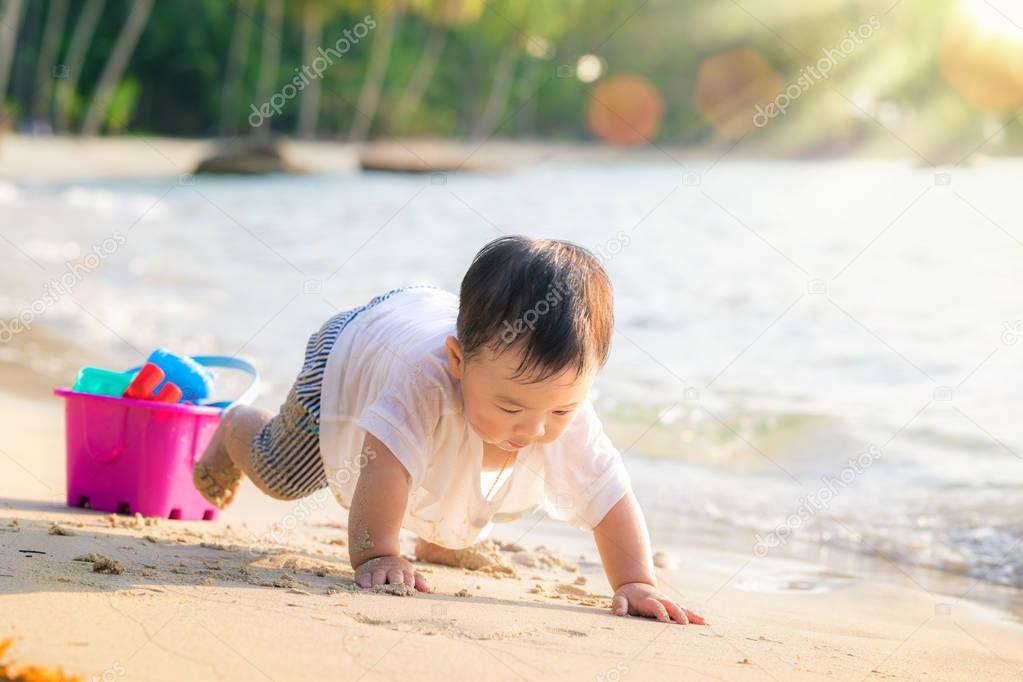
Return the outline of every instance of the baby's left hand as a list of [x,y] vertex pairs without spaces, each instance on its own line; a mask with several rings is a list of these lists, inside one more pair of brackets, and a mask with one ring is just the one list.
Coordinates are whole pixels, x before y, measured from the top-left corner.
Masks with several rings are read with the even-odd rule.
[[619,616],[630,615],[637,615],[655,618],[662,622],[674,622],[680,624],[706,624],[705,618],[687,609],[682,608],[674,601],[664,595],[651,585],[644,583],[626,583],[617,590],[613,597],[611,607],[612,613]]

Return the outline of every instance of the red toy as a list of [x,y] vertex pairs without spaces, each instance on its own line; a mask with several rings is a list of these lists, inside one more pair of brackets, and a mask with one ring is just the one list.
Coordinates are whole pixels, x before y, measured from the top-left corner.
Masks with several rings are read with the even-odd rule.
[[169,381],[154,395],[154,391],[164,380],[164,372],[156,365],[152,363],[146,363],[140,370],[124,392],[123,397],[140,400],[154,400],[158,402],[173,403],[179,402],[182,396],[182,392],[179,387]]

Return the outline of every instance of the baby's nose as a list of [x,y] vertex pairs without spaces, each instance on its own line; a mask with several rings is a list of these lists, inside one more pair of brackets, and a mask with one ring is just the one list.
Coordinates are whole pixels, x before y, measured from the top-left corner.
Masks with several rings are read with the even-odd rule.
[[545,427],[543,421],[538,421],[527,425],[526,425],[523,431],[524,438],[515,442],[526,442],[541,438],[545,432]]

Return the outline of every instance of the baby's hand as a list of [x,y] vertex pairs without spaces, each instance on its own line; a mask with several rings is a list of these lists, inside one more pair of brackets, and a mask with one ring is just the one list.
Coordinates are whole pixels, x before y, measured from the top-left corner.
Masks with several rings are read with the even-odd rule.
[[374,558],[366,561],[355,570],[355,581],[361,587],[366,588],[388,584],[404,584],[419,591],[426,592],[431,591],[422,575],[416,571],[410,562],[399,556],[393,556],[388,555]]
[[611,610],[617,616],[632,615],[637,615],[656,618],[665,623],[673,621],[679,624],[707,624],[702,616],[681,607],[674,601],[661,593],[653,586],[643,583],[626,583],[616,591],[612,600]]

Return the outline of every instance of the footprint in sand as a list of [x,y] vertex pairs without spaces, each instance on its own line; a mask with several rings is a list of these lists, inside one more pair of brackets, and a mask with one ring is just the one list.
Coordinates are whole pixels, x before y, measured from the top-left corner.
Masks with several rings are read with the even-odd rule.
[[588,633],[567,628],[553,627],[548,627],[547,630],[553,633],[566,635],[572,637],[589,637]]
[[394,631],[426,635],[438,635],[450,638],[474,640],[478,641],[520,639],[536,636],[536,632],[528,630],[504,631],[494,631],[476,630],[460,626],[448,620],[441,618],[425,618],[406,620],[394,620],[374,618],[357,613],[349,613],[349,617],[357,623],[387,628]]

